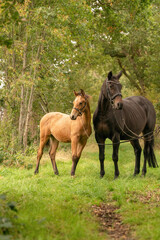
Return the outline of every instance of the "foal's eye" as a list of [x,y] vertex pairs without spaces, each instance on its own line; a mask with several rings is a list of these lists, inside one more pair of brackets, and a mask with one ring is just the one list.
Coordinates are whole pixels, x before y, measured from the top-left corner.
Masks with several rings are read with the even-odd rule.
[[82,102],[78,103],[81,105],[82,105]]

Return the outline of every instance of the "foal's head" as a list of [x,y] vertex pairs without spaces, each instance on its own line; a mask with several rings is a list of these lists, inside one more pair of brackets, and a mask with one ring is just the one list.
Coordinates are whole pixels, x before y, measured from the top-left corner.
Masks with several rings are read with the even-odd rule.
[[118,109],[122,109],[123,105],[122,99],[122,95],[121,92],[122,86],[119,81],[120,78],[122,74],[122,72],[121,72],[117,75],[112,75],[112,72],[109,72],[108,77],[108,79],[106,81],[106,88],[107,92],[106,90],[107,97],[110,101],[112,105],[113,108]]
[[87,95],[85,95],[85,93],[81,88],[81,91],[79,92],[74,91],[74,94],[76,97],[73,103],[73,107],[71,112],[70,117],[72,120],[76,120],[78,116],[81,116],[85,110],[87,106]]

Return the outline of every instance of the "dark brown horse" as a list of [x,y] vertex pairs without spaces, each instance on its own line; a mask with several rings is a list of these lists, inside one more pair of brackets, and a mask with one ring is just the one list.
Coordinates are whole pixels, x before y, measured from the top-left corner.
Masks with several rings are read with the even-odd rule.
[[76,97],[73,103],[73,107],[71,115],[64,114],[59,112],[54,112],[48,113],[41,118],[40,125],[40,143],[37,156],[37,163],[35,171],[35,174],[37,174],[39,169],[40,160],[42,156],[44,147],[50,138],[50,145],[51,145],[49,154],[50,156],[54,172],[57,176],[58,171],[55,159],[56,151],[60,142],[71,142],[72,154],[72,164],[71,175],[74,177],[77,164],[80,158],[82,151],[85,146],[87,142],[88,137],[90,136],[92,131],[91,126],[91,115],[90,111],[89,100],[88,101],[89,95],[88,97],[82,89],[79,93],[73,91]]
[[148,161],[149,167],[158,167],[153,148],[154,144],[154,137],[153,132],[155,127],[156,117],[155,111],[153,105],[149,100],[144,97],[140,96],[134,96],[126,98],[122,100],[121,89],[122,87],[118,79],[122,76],[122,72],[115,76],[110,72],[107,79],[104,82],[101,88],[101,91],[99,96],[98,105],[94,113],[93,120],[94,127],[95,133],[95,137],[99,147],[100,172],[100,176],[103,177],[105,173],[104,169],[105,147],[105,141],[107,137],[112,141],[113,145],[113,153],[112,158],[114,162],[115,170],[115,178],[119,177],[118,160],[118,153],[120,142],[120,140],[129,140],[132,145],[134,149],[135,157],[135,166],[134,175],[137,175],[140,171],[140,165],[141,147],[139,143],[139,135],[143,132],[144,144],[144,163],[142,171],[142,175],[146,175],[146,162]]

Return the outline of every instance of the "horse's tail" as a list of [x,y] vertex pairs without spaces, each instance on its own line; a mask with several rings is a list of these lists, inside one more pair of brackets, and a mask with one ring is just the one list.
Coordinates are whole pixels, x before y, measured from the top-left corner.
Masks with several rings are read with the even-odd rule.
[[149,167],[153,167],[154,168],[159,167],[158,165],[154,151],[154,139],[153,139],[146,144],[147,146],[144,147],[148,149],[146,149],[147,151],[147,158]]

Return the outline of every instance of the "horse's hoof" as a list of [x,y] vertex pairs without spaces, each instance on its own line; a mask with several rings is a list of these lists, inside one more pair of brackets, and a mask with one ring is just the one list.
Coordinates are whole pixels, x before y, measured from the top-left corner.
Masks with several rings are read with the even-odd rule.
[[54,171],[55,175],[59,175],[59,172],[57,170],[55,173]]
[[134,172],[133,177],[135,177],[140,173],[135,173]]
[[100,172],[100,178],[103,178],[105,174],[105,172]]
[[119,176],[120,175],[115,175],[114,178],[115,181]]
[[105,175],[100,175],[100,179],[102,179],[104,176]]
[[145,177],[145,173],[142,173],[141,176],[142,178]]

